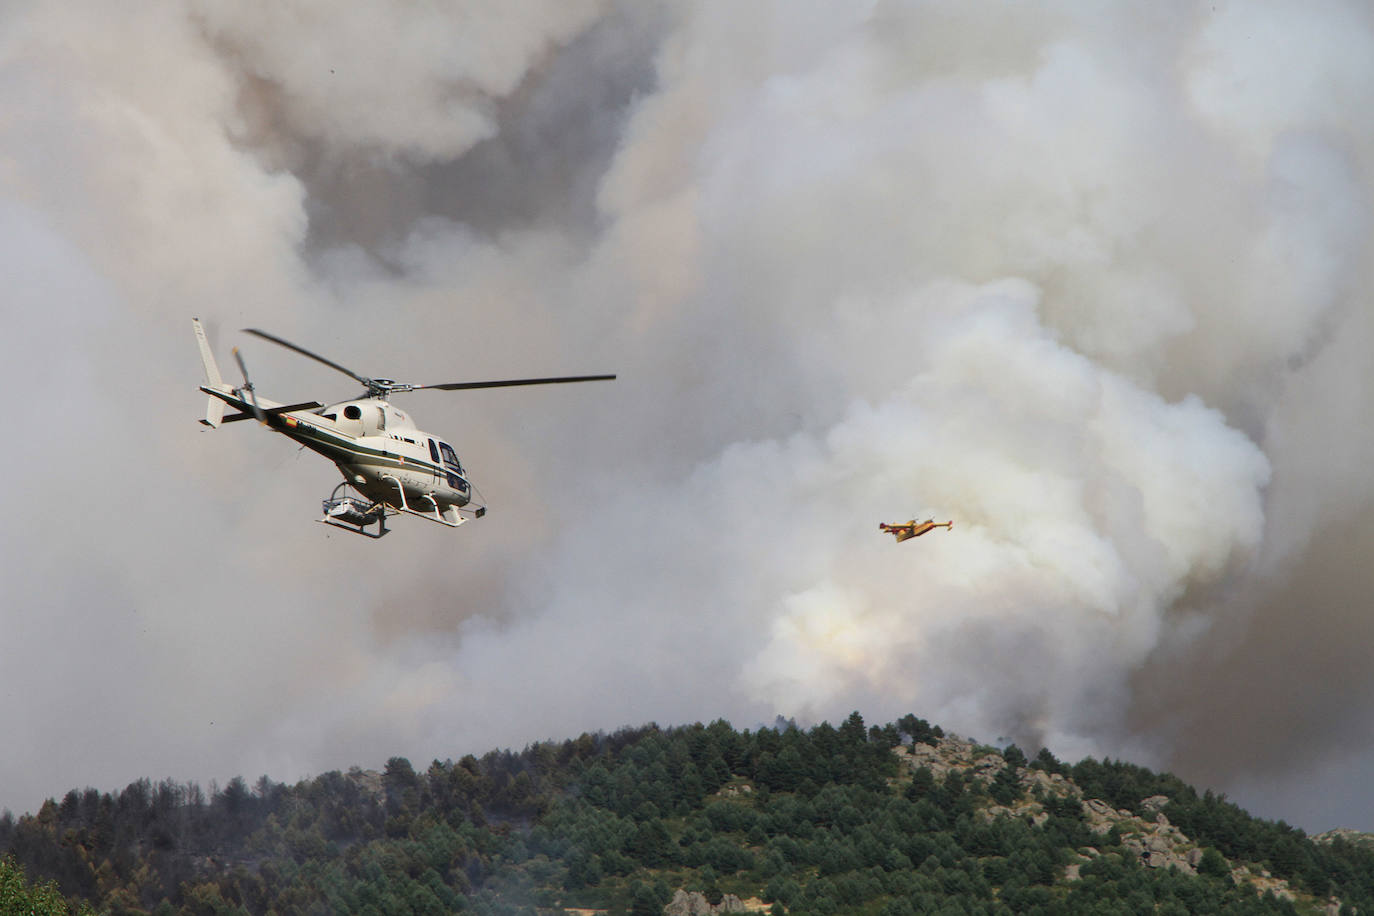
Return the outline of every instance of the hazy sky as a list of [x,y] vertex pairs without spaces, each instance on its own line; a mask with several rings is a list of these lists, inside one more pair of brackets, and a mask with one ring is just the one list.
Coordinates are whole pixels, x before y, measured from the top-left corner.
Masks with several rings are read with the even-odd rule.
[[[293,780],[330,769],[449,757],[643,723],[839,721],[857,708],[874,724],[911,712],[982,740],[1156,765],[1307,829],[1374,828],[1374,470],[1374,244],[1374,17],[1365,3],[672,2],[536,0],[441,4],[154,2],[121,6],[81,0],[0,6],[0,342],[10,441],[0,462],[9,490],[0,542],[0,807],[25,812],[70,788],[118,789],[137,778]],[[353,397],[355,384],[238,330],[262,326],[365,374],[422,382],[617,371],[614,384],[401,396],[422,427],[452,440],[491,507],[488,517],[455,531],[404,518],[379,542],[314,524],[338,472],[250,423],[206,431],[191,316],[204,319],[228,377],[238,343],[262,394],[283,401]],[[917,515],[956,523],[899,547],[876,526]]]

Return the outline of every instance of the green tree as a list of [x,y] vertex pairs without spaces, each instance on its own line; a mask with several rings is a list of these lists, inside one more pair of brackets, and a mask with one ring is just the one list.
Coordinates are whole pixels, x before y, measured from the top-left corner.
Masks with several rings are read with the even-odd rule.
[[1008,765],[997,772],[989,788],[989,793],[991,797],[997,804],[1005,806],[1011,805],[1022,796],[1023,792],[1020,782],[1013,767]]
[[54,881],[32,885],[27,882],[24,872],[11,858],[0,859],[0,914],[23,916],[67,916],[74,912],[82,916],[93,916],[94,912],[89,906],[84,904],[73,910],[58,890]]
[[1230,873],[1230,867],[1224,856],[1214,847],[1209,846],[1204,850],[1197,867],[1198,873],[1205,876],[1214,877],[1227,877]]
[[662,820],[655,819],[639,823],[629,841],[627,851],[631,856],[647,867],[654,868],[669,864],[674,856],[674,849],[670,835]]
[[913,771],[911,784],[907,787],[906,796],[910,801],[916,801],[931,796],[936,787],[935,779],[932,770],[927,766],[923,765]]
[[856,710],[852,713],[838,730],[840,739],[844,744],[853,746],[865,743],[868,738],[863,716]]
[[1066,772],[1068,768],[1061,764],[1050,750],[1042,747],[1039,751],[1034,761],[1030,766],[1035,769],[1038,769],[1053,773],[1062,773]]

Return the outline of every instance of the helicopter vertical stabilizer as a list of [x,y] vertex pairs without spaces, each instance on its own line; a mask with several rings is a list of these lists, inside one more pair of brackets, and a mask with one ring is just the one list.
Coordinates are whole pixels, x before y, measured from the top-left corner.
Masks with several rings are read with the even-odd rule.
[[[198,319],[193,318],[193,323],[209,387],[231,392],[232,388],[224,383],[220,374],[205,332]],[[224,414],[225,402],[212,396],[208,398],[206,417],[201,423],[215,429],[220,423]]]

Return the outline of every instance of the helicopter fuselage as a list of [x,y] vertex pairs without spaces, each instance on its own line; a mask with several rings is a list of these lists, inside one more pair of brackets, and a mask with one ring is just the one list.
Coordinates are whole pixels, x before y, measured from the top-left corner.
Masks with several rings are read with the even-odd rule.
[[409,505],[421,504],[427,510],[433,507],[443,516],[449,507],[464,508],[472,501],[471,485],[456,453],[446,442],[417,428],[406,413],[383,399],[371,397],[330,405],[312,413],[287,413],[268,420],[269,426],[334,462],[348,483],[370,499],[397,507],[401,492]]
[[[460,509],[479,516],[483,507],[474,505],[471,485],[454,449],[440,438],[417,428],[407,413],[380,397],[365,397],[311,410],[279,411],[282,405],[260,398],[263,424],[334,462],[348,484],[374,502],[455,524],[460,523]],[[244,412],[251,408],[240,393],[203,385],[201,390]]]

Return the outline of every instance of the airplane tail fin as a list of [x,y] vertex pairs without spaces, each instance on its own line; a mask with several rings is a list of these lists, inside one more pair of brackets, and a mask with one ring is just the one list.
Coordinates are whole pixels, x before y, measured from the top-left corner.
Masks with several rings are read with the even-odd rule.
[[[198,319],[193,318],[193,324],[209,387],[227,391],[233,390],[223,382],[203,327]],[[204,425],[214,428],[220,424],[224,414],[225,402],[211,395],[208,400],[205,418],[201,421]]]

